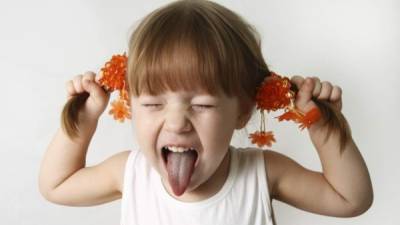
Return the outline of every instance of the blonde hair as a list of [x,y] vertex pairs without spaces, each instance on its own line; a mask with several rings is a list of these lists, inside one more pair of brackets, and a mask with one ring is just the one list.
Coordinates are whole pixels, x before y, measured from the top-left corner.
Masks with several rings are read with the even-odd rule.
[[[257,89],[270,72],[261,52],[260,37],[256,30],[237,14],[230,10],[214,2],[199,0],[181,0],[169,4],[152,12],[144,18],[132,34],[129,43],[127,77],[129,95],[138,96],[142,93],[156,95],[168,90],[174,91],[181,90],[187,91],[196,89],[215,95],[220,89],[228,96],[238,97],[243,113],[252,113],[255,108],[255,97]],[[347,124],[343,116],[327,103],[317,101],[328,123],[329,131],[340,130],[343,146],[349,137]],[[69,112],[76,112],[70,109],[64,109],[63,116],[63,125],[68,124]],[[65,126],[67,131],[71,131],[71,126]]]

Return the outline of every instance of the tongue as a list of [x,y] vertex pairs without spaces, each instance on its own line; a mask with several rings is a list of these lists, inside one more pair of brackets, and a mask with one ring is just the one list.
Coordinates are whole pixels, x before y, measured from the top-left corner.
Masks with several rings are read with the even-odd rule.
[[168,178],[170,185],[173,190],[174,194],[178,196],[182,195],[185,191],[190,182],[190,179],[193,173],[194,169],[195,162],[197,157],[195,151],[190,150],[185,152],[179,153],[170,151],[168,154],[167,165]]

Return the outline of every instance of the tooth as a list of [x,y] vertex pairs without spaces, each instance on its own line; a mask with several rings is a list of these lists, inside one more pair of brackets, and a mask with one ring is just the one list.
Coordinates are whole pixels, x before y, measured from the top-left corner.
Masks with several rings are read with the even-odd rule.
[[185,152],[191,149],[191,148],[178,147],[174,146],[170,146],[166,147],[171,151],[174,152],[178,152],[180,153]]

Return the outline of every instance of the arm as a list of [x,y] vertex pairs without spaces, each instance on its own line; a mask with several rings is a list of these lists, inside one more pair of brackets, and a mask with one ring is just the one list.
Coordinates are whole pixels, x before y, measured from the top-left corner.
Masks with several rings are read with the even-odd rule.
[[39,189],[41,193],[47,200],[57,204],[73,206],[87,206],[100,204],[112,201],[120,198],[122,190],[123,175],[125,162],[130,151],[121,152],[114,155],[95,166],[86,167],[85,164],[87,149],[90,140],[91,134],[84,135],[73,141],[69,139],[63,131],[59,129],[49,146],[45,154],[41,165],[39,177]]
[[[90,95],[82,109],[79,113],[80,121],[78,125],[79,134],[75,139],[70,139],[63,129],[59,129],[49,145],[43,159],[40,170],[39,177],[39,189],[42,195],[48,200],[55,203],[74,206],[93,205],[111,201],[120,197],[121,193],[121,186],[125,161],[129,152],[123,152],[115,155],[95,166],[86,167],[86,156],[88,147],[92,137],[96,129],[99,117],[104,110],[108,102],[109,96],[94,82],[95,74],[88,72],[84,76],[79,75],[67,83],[67,89],[70,96],[87,91]],[[87,80],[93,81],[88,83],[82,81]]]
[[[332,133],[326,143],[324,140],[327,130],[320,121],[309,128],[310,137],[321,161],[323,172],[318,172],[309,170],[301,166],[291,159],[278,153],[270,152],[265,152],[265,160],[267,160],[273,172],[272,179],[272,193],[273,197],[301,209],[319,214],[341,217],[350,217],[359,215],[366,211],[371,206],[373,199],[373,193],[372,186],[367,167],[354,141],[350,138],[341,154],[339,148],[340,142],[338,133]],[[300,91],[304,93],[299,92],[300,98],[299,105],[307,105],[314,89],[314,85],[309,81]],[[322,85],[313,96],[319,96],[326,97],[326,88]],[[338,106],[341,106],[341,102],[336,102]],[[335,92],[331,88],[329,93]],[[337,96],[333,98],[337,100]]]

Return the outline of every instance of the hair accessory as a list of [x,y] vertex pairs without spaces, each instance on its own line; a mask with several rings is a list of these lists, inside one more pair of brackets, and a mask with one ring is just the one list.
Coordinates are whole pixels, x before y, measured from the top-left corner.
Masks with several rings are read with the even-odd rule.
[[296,109],[294,102],[296,95],[294,88],[287,77],[282,77],[274,72],[271,71],[270,76],[267,76],[259,88],[256,95],[256,108],[260,110],[261,120],[260,130],[248,135],[252,142],[252,144],[257,144],[258,147],[271,146],[273,142],[276,142],[272,131],[265,131],[265,116],[264,111],[270,112],[271,111],[276,111],[280,109],[284,110],[283,114],[277,117],[279,121],[287,120],[288,121],[292,120],[293,121],[300,124],[299,127],[302,131],[305,128],[309,128],[312,124],[320,119],[321,114],[318,108],[314,108],[305,114]]
[[109,112],[110,115],[113,115],[114,119],[122,122],[126,119],[131,119],[130,106],[129,96],[128,94],[126,82],[127,58],[125,53],[122,55],[113,55],[111,59],[107,62],[105,64],[103,68],[101,68],[99,83],[106,91],[112,92],[118,89],[119,93],[119,97],[111,103],[111,109]]

